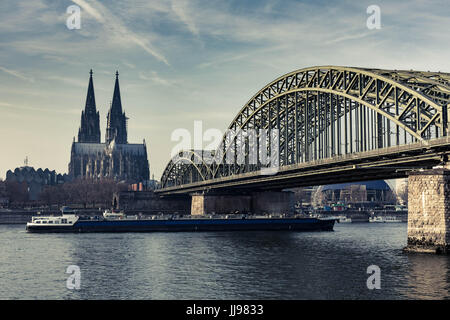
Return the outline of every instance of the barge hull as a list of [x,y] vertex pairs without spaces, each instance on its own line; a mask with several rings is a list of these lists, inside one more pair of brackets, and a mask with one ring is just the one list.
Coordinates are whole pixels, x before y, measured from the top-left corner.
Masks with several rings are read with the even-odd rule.
[[296,218],[292,219],[217,219],[173,220],[128,220],[106,221],[78,221],[72,226],[28,226],[26,231],[47,233],[54,232],[186,232],[209,231],[250,231],[254,230],[265,231],[333,231],[334,220],[325,220],[305,218]]

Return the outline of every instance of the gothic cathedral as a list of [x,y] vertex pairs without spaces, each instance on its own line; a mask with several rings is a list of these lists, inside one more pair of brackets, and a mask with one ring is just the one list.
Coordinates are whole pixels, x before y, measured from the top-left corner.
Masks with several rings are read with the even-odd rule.
[[135,183],[149,180],[149,169],[145,139],[142,144],[132,144],[128,143],[127,134],[127,118],[122,109],[121,99],[119,85],[118,72],[116,72],[116,77],[113,97],[110,109],[107,116],[107,125],[105,138],[105,142],[101,144],[101,139],[99,117],[99,113],[96,108],[93,80],[91,69],[85,107],[81,115],[81,123],[78,135],[78,142],[73,141],[71,151],[71,159],[69,165],[69,175],[73,178],[93,178],[97,179],[106,178],[111,178],[120,181],[125,181]]

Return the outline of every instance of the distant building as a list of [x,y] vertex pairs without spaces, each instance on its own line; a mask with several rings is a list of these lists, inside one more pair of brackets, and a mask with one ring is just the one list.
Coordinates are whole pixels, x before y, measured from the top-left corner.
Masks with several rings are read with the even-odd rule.
[[406,204],[407,204],[408,198],[408,179],[406,178],[402,179],[396,179],[395,190],[398,202],[403,205]]
[[320,186],[315,194],[316,204],[330,204],[340,202],[349,204],[366,203],[370,202],[373,203],[393,203],[396,199],[389,185],[383,180],[376,180],[374,181],[355,182],[349,183],[337,184]]
[[297,206],[305,206],[307,207],[312,205],[312,203],[313,197],[316,192],[318,187],[316,186],[311,186],[309,187],[304,187],[289,189],[287,190],[294,192],[294,198]]
[[99,113],[96,109],[95,96],[91,69],[85,107],[84,111],[82,111],[80,128],[78,134],[78,142],[73,141],[71,151],[71,159],[69,165],[69,175],[73,178],[110,178],[121,181],[123,180],[136,183],[149,180],[149,169],[146,144],[144,139],[143,144],[132,144],[128,143],[127,134],[127,118],[122,109],[121,99],[119,85],[118,72],[116,72],[116,77],[112,103],[107,116],[107,125],[105,137],[105,142],[101,143],[100,136]]
[[12,182],[25,183],[28,193],[28,200],[39,200],[39,196],[44,187],[48,185],[55,185],[66,182],[68,180],[68,176],[65,173],[64,175],[58,174],[53,170],[51,171],[47,168],[43,170],[40,168],[36,170],[32,167],[28,166],[24,166],[15,169],[14,171],[8,170],[6,174],[6,182]]
[[152,179],[152,180],[143,181],[143,182],[136,183],[129,185],[129,191],[148,191],[157,189],[159,186],[159,184],[157,180]]

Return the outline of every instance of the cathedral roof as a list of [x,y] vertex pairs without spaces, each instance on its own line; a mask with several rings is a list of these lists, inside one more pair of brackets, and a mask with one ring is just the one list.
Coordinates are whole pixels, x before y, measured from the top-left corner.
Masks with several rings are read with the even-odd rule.
[[79,143],[75,142],[73,148],[74,146],[74,152],[77,154],[94,154],[103,153],[106,147],[106,144],[102,143]]
[[146,149],[144,144],[115,144],[115,149],[126,154],[141,155],[145,155],[146,153]]

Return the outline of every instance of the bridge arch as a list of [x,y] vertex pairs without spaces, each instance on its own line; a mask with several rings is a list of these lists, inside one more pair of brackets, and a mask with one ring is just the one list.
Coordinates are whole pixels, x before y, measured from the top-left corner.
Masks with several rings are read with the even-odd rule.
[[[278,153],[281,166],[321,159],[349,153],[360,152],[446,136],[448,129],[447,109],[450,103],[450,74],[445,73],[325,66],[300,69],[279,77],[260,90],[244,105],[228,127],[236,136],[224,135],[221,143],[215,153],[221,159],[210,165],[203,163],[198,166],[185,167],[183,173],[193,170],[207,172],[199,181],[242,173],[261,170],[260,151],[257,152],[257,163],[249,163],[248,150],[255,148],[255,143],[245,140],[239,133],[254,129],[258,131],[258,142],[264,130],[271,132],[278,129]],[[226,156],[231,150],[235,153],[238,140],[245,145],[245,160],[238,165],[226,163]],[[167,170],[171,170],[170,162],[162,178],[162,186],[167,185],[167,181],[177,182],[168,179]],[[270,140],[267,148],[270,149]]]
[[170,160],[161,178],[162,186],[165,187],[198,181],[202,181],[211,178],[212,175],[210,167],[203,159],[203,150],[185,150],[180,152]]

